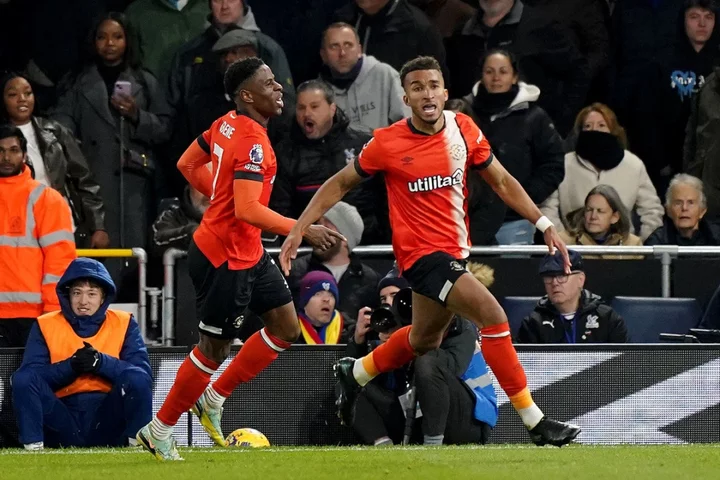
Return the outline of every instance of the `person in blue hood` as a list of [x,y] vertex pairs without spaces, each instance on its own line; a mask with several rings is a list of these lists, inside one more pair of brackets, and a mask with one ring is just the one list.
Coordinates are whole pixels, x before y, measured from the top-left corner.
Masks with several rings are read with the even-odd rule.
[[135,445],[135,433],[152,418],[152,373],[146,348],[137,323],[130,313],[107,308],[116,295],[116,288],[105,266],[94,259],[78,258],[70,264],[56,286],[61,310],[45,314],[32,326],[21,366],[12,377],[13,404],[18,424],[20,441],[27,450],[41,450],[45,446],[56,447],[124,446]]

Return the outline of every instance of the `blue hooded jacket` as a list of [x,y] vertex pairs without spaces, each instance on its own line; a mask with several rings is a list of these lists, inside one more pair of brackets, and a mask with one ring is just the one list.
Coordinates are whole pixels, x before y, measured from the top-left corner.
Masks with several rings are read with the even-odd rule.
[[[95,260],[87,258],[78,258],[70,264],[58,283],[56,290],[64,317],[80,337],[87,338],[96,334],[105,320],[108,307],[115,297],[116,287],[104,265]],[[50,354],[44,337],[36,321],[32,326],[26,346],[22,363],[20,368],[33,368],[49,385],[53,391],[72,383],[77,377],[70,364],[70,358],[54,364],[50,363]],[[147,351],[137,323],[134,318],[131,318],[118,359],[101,353],[101,360],[97,374],[114,384],[125,370],[131,368],[139,368],[152,378],[152,372]],[[70,284],[79,279],[88,279],[102,286],[105,294],[105,300],[97,312],[90,316],[79,316],[74,314],[70,305],[69,294]],[[72,395],[63,399],[69,403],[86,404],[93,397],[100,401],[106,394],[99,392],[89,392]]]

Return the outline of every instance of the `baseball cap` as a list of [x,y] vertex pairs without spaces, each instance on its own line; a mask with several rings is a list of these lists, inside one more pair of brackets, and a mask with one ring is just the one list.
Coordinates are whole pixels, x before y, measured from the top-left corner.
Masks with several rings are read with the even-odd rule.
[[[556,250],[554,255],[547,254],[540,262],[539,273],[542,276],[552,276],[565,275],[564,260],[562,254],[559,250]],[[573,250],[568,250],[571,267],[571,271],[584,271],[584,264],[581,254]]]

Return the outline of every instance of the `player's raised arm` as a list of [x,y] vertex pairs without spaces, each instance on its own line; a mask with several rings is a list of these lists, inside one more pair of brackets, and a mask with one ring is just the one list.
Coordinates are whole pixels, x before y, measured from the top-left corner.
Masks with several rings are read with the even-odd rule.
[[209,153],[209,148],[201,136],[191,144],[181,156],[176,166],[190,185],[208,198],[212,196],[212,175],[210,171],[206,166],[211,160]]
[[329,209],[343,198],[347,192],[364,180],[359,172],[357,162],[349,164],[325,182],[315,194],[291,230],[282,246],[280,257],[280,265],[285,274],[289,276],[291,261],[295,258],[303,236],[311,225],[322,217]]
[[517,180],[511,175],[506,170],[497,159],[493,159],[480,173],[483,178],[506,204],[520,215],[534,224],[544,235],[545,242],[552,255],[557,247],[563,254],[567,273],[570,274],[570,262],[566,246],[559,236],[555,227],[541,212]]

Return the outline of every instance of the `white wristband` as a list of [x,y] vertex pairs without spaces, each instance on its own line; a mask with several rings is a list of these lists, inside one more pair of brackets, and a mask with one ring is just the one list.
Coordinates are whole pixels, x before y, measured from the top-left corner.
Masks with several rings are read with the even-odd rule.
[[550,227],[554,226],[554,224],[550,221],[548,217],[544,216],[541,216],[535,224],[535,226],[539,231],[543,233]]

